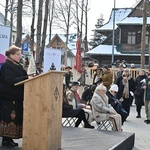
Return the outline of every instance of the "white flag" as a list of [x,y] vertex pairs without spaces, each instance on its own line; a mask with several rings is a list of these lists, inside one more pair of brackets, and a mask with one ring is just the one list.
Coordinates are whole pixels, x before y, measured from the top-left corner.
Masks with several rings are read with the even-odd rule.
[[31,55],[28,68],[27,73],[29,75],[35,74],[36,72],[36,66],[35,61],[32,53]]

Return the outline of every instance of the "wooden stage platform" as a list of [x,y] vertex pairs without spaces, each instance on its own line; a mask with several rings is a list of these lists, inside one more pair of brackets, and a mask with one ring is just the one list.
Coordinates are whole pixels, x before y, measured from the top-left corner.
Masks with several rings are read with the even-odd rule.
[[134,144],[135,134],[133,133],[120,132],[110,131],[99,131],[95,129],[76,128],[70,127],[63,127],[62,132],[62,150],[132,150],[133,146],[134,148]]
[[[108,131],[99,131],[95,129],[78,128],[70,127],[63,127],[62,130],[62,138],[61,149],[64,150],[132,150],[132,149],[134,146],[134,142],[135,134],[133,133],[120,132]],[[14,141],[19,143],[19,147],[14,148],[14,150],[22,150],[22,139],[19,139]],[[10,150],[10,148],[7,148],[0,146],[0,150]],[[0,145],[1,143],[1,137],[0,139]],[[45,150],[44,148],[43,150]]]

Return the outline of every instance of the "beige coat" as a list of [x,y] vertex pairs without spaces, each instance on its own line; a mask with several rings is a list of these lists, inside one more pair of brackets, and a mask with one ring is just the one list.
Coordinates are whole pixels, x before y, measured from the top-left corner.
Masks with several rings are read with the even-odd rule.
[[111,83],[112,85],[113,79],[113,75],[111,71],[109,70],[104,74],[103,74],[101,78],[102,78],[103,83],[104,87],[105,85],[108,91],[109,90]]
[[115,110],[110,106],[112,105],[108,104],[108,97],[106,95],[102,96],[95,92],[94,93],[94,94],[91,101],[92,109],[92,111],[93,119],[97,122],[103,121],[108,119],[110,115],[111,114],[115,114]]

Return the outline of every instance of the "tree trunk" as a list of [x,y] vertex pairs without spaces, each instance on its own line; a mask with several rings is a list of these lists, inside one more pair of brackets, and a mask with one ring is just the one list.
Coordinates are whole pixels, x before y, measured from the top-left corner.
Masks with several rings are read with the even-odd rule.
[[5,11],[5,12],[4,25],[7,25],[7,21],[8,11],[8,4],[9,0],[6,0]]
[[79,13],[78,4],[78,0],[76,0],[76,14],[77,26],[77,35],[81,34],[80,33],[79,20]]
[[43,4],[43,0],[39,0],[38,16],[37,27],[37,42],[36,57],[36,61],[38,64],[39,62],[41,66],[42,64],[43,63],[39,61],[42,60],[40,58],[41,44],[41,32],[42,22],[42,18]]
[[81,29],[80,34],[82,40],[83,25],[83,21],[84,9],[84,0],[82,0],[81,9],[81,18],[80,31]]
[[52,25],[54,16],[54,5],[55,7],[54,3],[55,5],[54,0],[51,0],[51,10],[49,10],[49,20],[50,24],[49,29],[49,44],[51,40],[52,29]]
[[64,55],[64,64],[67,65],[67,58],[68,44],[68,38],[69,34],[70,22],[70,18],[71,8],[72,0],[69,0],[68,10],[67,23],[67,28],[66,32],[67,30],[66,35],[66,43]]
[[[34,35],[35,29],[34,29],[35,15],[35,0],[32,0],[32,10],[33,8],[32,13],[32,18],[31,31],[30,44],[31,51],[34,52]],[[34,53],[33,52],[33,54],[34,54]]]
[[22,0],[18,0],[17,14],[17,38],[15,44],[16,46],[21,47],[22,37],[22,4],[23,6]]
[[144,0],[143,7],[143,21],[142,30],[141,45],[141,68],[144,69],[145,63],[145,39],[146,31],[147,17],[146,12],[147,14],[147,5],[146,0]]
[[85,11],[85,39],[84,37],[85,41],[85,46],[84,55],[86,51],[87,53],[88,51],[88,43],[87,39],[88,25],[88,0],[86,0]]
[[44,22],[43,29],[42,40],[42,44],[40,54],[40,62],[43,62],[44,50],[45,44],[46,34],[47,28],[48,16],[48,12],[49,0],[46,0],[45,5],[45,13]]

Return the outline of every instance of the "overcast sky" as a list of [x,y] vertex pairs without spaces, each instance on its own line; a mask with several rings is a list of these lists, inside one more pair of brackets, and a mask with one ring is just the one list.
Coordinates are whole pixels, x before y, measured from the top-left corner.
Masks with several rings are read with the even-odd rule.
[[[95,27],[95,23],[96,25],[97,20],[100,16],[100,14],[104,14],[103,15],[106,23],[108,21],[111,11],[114,6],[114,0],[88,0],[90,1],[89,4],[90,9],[88,13],[88,35],[89,37],[92,33],[92,31]],[[128,7],[128,8],[132,7],[136,4],[136,0],[116,0],[116,8],[123,8]],[[24,23],[25,23],[24,26],[26,27],[30,27],[30,22],[25,20]],[[0,0],[0,4],[6,5],[5,4],[5,0]],[[4,12],[4,8],[0,5],[0,11],[3,12]]]

